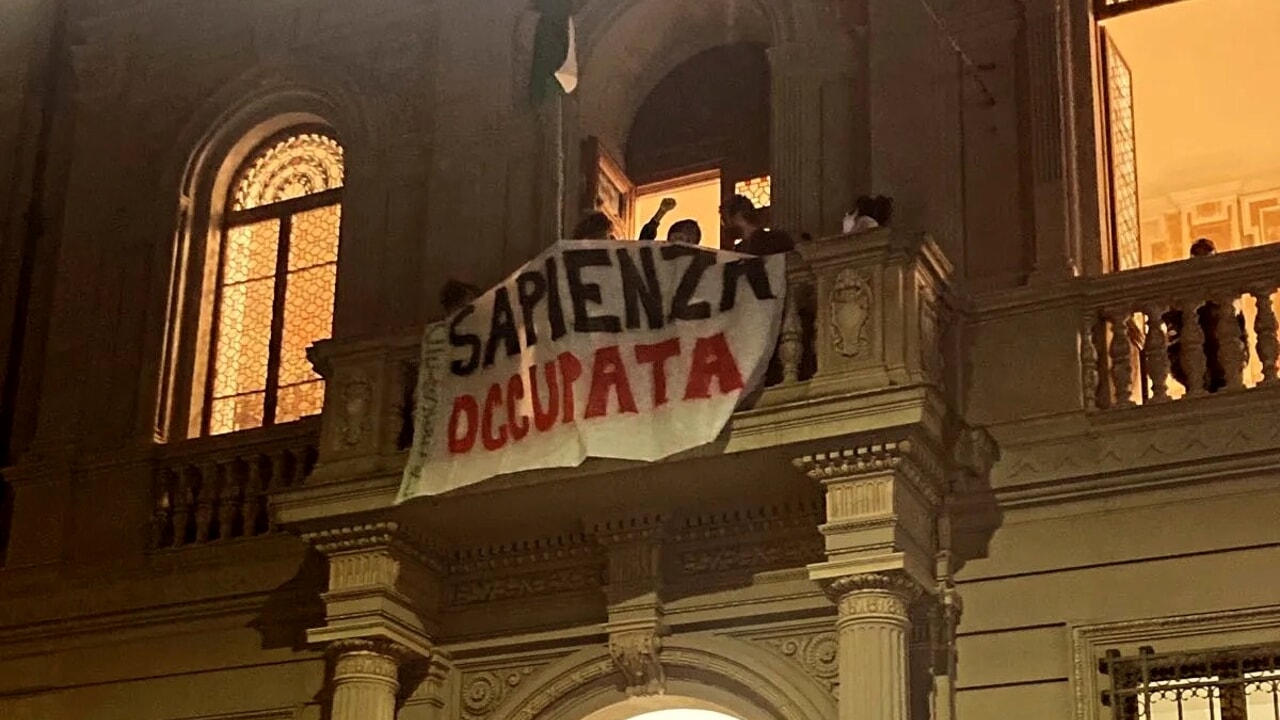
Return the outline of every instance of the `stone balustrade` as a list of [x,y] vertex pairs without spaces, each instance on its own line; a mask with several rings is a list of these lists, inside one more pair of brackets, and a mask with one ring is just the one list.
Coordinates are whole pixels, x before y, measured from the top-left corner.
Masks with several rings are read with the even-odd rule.
[[285,425],[237,434],[211,437],[163,446],[156,464],[151,543],[153,549],[175,548],[265,535],[275,531],[267,509],[267,493],[301,484],[316,461],[317,421],[313,418]]
[[[726,444],[717,446],[716,452],[737,452],[850,432],[852,419],[882,403],[899,413],[886,421],[914,423],[911,407],[928,414],[939,403],[956,405],[959,305],[951,284],[951,266],[931,238],[881,229],[866,233],[829,237],[801,243],[788,260],[788,291],[777,351],[764,390],[750,399],[732,421]],[[312,348],[311,359],[328,384],[322,422],[319,462],[309,483],[347,483],[360,508],[383,508],[403,471],[406,451],[412,440],[412,419],[422,328],[413,328],[391,336],[320,342]]]
[[1083,404],[1088,411],[1113,410],[1277,385],[1277,362],[1280,357],[1275,299],[1280,280],[1280,247],[1261,247],[1215,256],[1199,258],[1090,279],[1080,332]]

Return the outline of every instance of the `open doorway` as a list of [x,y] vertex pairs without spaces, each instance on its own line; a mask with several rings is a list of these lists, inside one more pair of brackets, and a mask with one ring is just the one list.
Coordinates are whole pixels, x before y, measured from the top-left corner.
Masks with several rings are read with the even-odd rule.
[[1169,0],[1165,2],[1097,0],[1100,31],[1098,82],[1101,98],[1104,156],[1103,186],[1106,190],[1110,237],[1105,252],[1112,270],[1122,270],[1186,259],[1192,242],[1208,237],[1220,253],[1280,241],[1280,90],[1275,79],[1280,76],[1280,3],[1275,0]]
[[595,138],[588,138],[582,147],[584,211],[599,210],[609,216],[615,236],[635,238],[665,197],[676,201],[676,208],[661,219],[657,237],[664,240],[672,224],[681,220],[695,220],[701,232],[701,245],[721,248],[720,204],[729,194],[746,194],[763,212],[767,226],[771,201],[769,167],[771,110],[769,69],[764,44],[740,41],[706,50],[674,66],[655,82],[635,111],[623,148],[613,148]]

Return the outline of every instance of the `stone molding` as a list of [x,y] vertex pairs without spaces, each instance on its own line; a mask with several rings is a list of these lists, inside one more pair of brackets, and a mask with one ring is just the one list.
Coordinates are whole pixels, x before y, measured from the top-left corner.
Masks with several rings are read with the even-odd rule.
[[[725,689],[757,705],[766,716],[786,720],[810,720],[836,717],[835,701],[825,687],[808,676],[793,662],[768,649],[745,640],[710,635],[690,637],[671,637],[664,639],[661,655],[668,686],[690,680],[693,687],[711,685]],[[514,688],[489,717],[495,720],[542,720],[550,707],[574,709],[575,704],[599,692],[600,683],[619,670],[606,647],[594,647],[578,651],[543,668]]]
[[583,565],[556,569],[536,569],[516,575],[484,576],[473,579],[462,579],[451,581],[448,594],[449,604],[455,607],[468,606],[494,602],[520,600],[581,590],[599,590],[601,578],[600,568],[595,564],[587,566]]
[[393,549],[435,571],[442,571],[446,568],[441,560],[442,549],[439,544],[412,531],[393,520],[372,523],[324,529],[300,533],[300,538],[326,556],[363,552],[381,549]]
[[1110,713],[1104,714],[1100,695],[1102,688],[1097,663],[1107,649],[1120,644],[1151,644],[1166,640],[1176,640],[1184,647],[1189,641],[1206,649],[1222,646],[1221,636],[1239,636],[1242,632],[1274,636],[1280,633],[1280,606],[1275,604],[1239,610],[1146,618],[1107,623],[1071,625],[1072,673],[1070,678],[1073,698],[1074,720],[1104,720]]
[[793,465],[806,473],[808,477],[826,484],[858,477],[890,472],[908,481],[914,489],[935,506],[940,504],[946,485],[946,472],[936,454],[920,440],[904,439],[858,446],[851,448],[805,456],[793,460]]

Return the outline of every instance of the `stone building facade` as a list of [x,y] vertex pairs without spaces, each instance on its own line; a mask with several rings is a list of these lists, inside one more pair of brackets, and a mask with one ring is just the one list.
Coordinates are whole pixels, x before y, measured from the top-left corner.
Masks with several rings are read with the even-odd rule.
[[[388,0],[6,0],[0,13],[0,446],[6,496],[0,592],[0,718],[178,720],[626,720],[655,709],[707,709],[745,720],[1177,717],[1272,718],[1280,634],[1277,456],[1277,247],[1264,244],[1209,258],[1130,269],[1123,260],[1133,237],[1123,95],[1100,29],[1113,17],[1236,0],[577,0],[573,6],[581,79],[574,94],[533,107],[528,101],[537,9],[524,1]],[[738,412],[718,442],[657,464],[592,461],[572,470],[506,476],[444,496],[396,506],[421,328],[443,316],[438,291],[448,277],[490,286],[541,250],[602,198],[631,213],[638,192],[695,175],[728,190],[763,179],[771,224],[810,236],[789,259],[789,304],[779,344],[783,378]],[[839,234],[854,197],[891,194],[896,210],[891,226],[855,236]],[[1205,303],[1243,308],[1243,344],[1231,319],[1197,322]],[[1222,367],[1221,389],[1187,381]]]

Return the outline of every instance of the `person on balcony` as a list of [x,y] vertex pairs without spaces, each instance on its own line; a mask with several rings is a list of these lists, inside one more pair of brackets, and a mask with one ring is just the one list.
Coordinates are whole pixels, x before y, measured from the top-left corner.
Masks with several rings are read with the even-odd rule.
[[572,235],[572,239],[579,240],[613,240],[612,224],[607,215],[599,211],[594,211],[584,216],[576,226]]
[[454,279],[448,279],[440,291],[440,302],[447,317],[476,299],[482,294],[480,289],[475,285]]
[[[1205,376],[1198,380],[1208,392],[1213,393],[1227,386],[1227,373],[1218,337],[1217,330],[1224,309],[1212,301],[1208,301],[1197,309],[1199,324],[1204,337],[1203,346],[1206,362]],[[1182,355],[1182,343],[1183,311],[1175,308],[1162,315],[1168,339],[1167,348],[1171,375],[1186,388],[1191,389]],[[1239,340],[1242,366],[1247,364],[1248,354],[1248,343],[1244,317],[1239,311],[1230,307],[1240,329]],[[1208,257],[1216,254],[1216,248],[1213,242],[1205,237],[1195,241],[1189,250],[1192,258]]]
[[[701,230],[696,221],[691,219],[683,219],[674,223],[668,232],[667,241],[688,244],[699,245],[701,241]],[[639,235],[639,240],[656,240],[659,227],[662,221],[677,205],[676,200],[672,198],[663,198],[657,210],[650,220],[643,226]]]
[[727,239],[733,243],[724,249],[759,256],[785,253],[794,250],[794,242],[790,236],[783,232],[762,227],[759,211],[748,197],[740,195],[734,195],[721,206],[720,211],[723,226]]
[[893,211],[893,199],[885,196],[860,196],[855,202],[855,209],[843,218],[842,229],[845,234],[852,234],[864,232],[888,225]]

